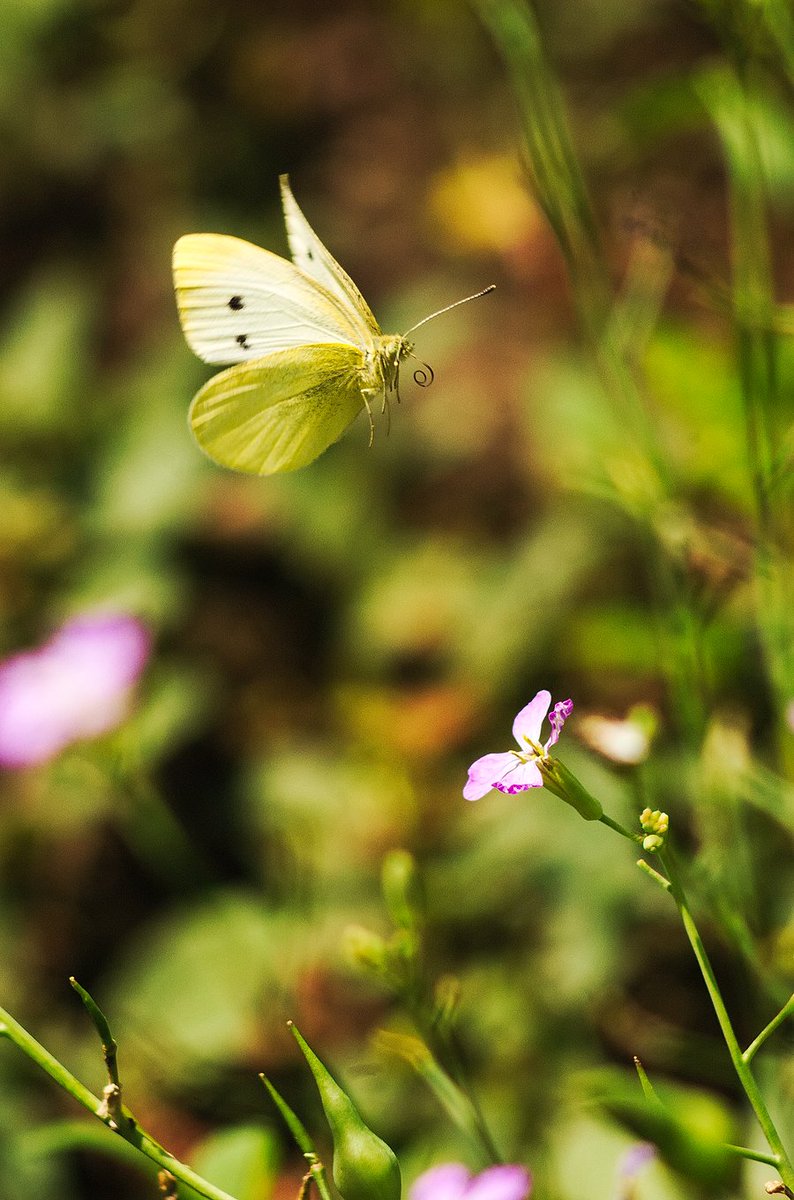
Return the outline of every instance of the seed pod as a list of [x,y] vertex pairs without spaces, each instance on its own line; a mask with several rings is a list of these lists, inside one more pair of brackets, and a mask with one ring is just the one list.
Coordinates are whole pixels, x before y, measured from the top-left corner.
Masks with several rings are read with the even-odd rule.
[[290,1027],[304,1055],[316,1081],[324,1111],[331,1130],[334,1148],[332,1171],[334,1182],[343,1200],[400,1200],[401,1190],[400,1169],[395,1155],[382,1139],[366,1126],[352,1101],[336,1082],[291,1021]]

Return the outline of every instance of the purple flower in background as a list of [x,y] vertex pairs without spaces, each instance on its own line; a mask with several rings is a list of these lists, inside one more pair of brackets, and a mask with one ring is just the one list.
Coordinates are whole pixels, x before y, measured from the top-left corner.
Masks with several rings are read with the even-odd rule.
[[637,1143],[629,1148],[622,1156],[618,1164],[618,1174],[620,1179],[624,1181],[633,1181],[642,1168],[655,1159],[657,1155],[656,1147],[649,1143]]
[[545,744],[540,744],[540,729],[552,703],[549,691],[541,690],[517,715],[513,724],[513,733],[520,750],[486,755],[477,760],[469,769],[467,783],[463,790],[463,797],[469,800],[477,800],[494,788],[510,795],[543,785],[543,777],[538,763],[546,759],[549,748],[557,743],[563,726],[573,709],[573,702],[569,699],[556,703],[549,717],[551,733]]
[[0,663],[0,766],[12,769],[46,762],[73,742],[98,736],[117,726],[127,714],[133,686],[144,667],[151,649],[150,634],[138,620],[124,614],[94,613],[69,620],[41,648],[17,654]]
[[619,1160],[617,1174],[617,1200],[635,1200],[638,1193],[638,1177],[645,1167],[657,1157],[656,1147],[648,1143],[637,1143],[626,1151]]
[[502,1165],[489,1167],[473,1177],[463,1164],[450,1163],[435,1167],[422,1174],[415,1182],[410,1191],[409,1200],[527,1200],[532,1187],[532,1176],[525,1167],[518,1165]]

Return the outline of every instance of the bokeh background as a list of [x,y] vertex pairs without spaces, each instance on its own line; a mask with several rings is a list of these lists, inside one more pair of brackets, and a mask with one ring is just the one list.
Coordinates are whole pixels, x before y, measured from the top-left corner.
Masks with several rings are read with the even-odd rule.
[[[581,1073],[641,1058],[652,1074],[704,1088],[741,1119],[728,1059],[670,901],[635,869],[631,848],[547,794],[462,801],[467,763],[484,752],[508,748],[511,717],[542,686],[577,705],[559,751],[620,822],[648,803],[668,810],[698,870],[710,947],[745,1042],[792,990],[791,791],[774,768],[791,755],[780,699],[763,668],[753,604],[754,517],[734,335],[726,302],[732,265],[725,146],[733,110],[729,56],[707,6],[668,0],[541,0],[536,8],[590,190],[630,362],[642,370],[644,443],[610,400],[576,318],[563,257],[532,191],[515,106],[500,59],[474,10],[457,0],[234,0],[3,0],[0,51],[0,649],[6,655],[42,641],[66,617],[101,605],[141,616],[157,643],[130,719],[118,735],[0,778],[0,977],[4,1005],[95,1091],[104,1083],[96,1038],[67,980],[74,974],[105,1008],[120,1044],[125,1097],[143,1126],[174,1152],[249,1200],[295,1196],[302,1167],[256,1077],[265,1069],[326,1147],[314,1088],[284,1024],[291,1016],[400,1155],[406,1178],[451,1157],[479,1165],[423,1083],[371,1042],[375,1029],[407,1030],[399,1005],[346,954],[351,922],[387,935],[380,861],[395,846],[414,852],[427,890],[427,974],[460,980],[460,1049],[501,1153],[532,1166],[543,1197],[619,1197],[618,1161],[633,1139],[583,1100]],[[404,373],[401,404],[369,450],[364,419],[308,470],[262,481],[225,472],[202,457],[185,422],[190,397],[210,373],[183,344],[170,285],[170,247],[183,232],[224,231],[286,254],[276,177],[286,171],[308,220],[358,284],[387,332],[404,330],[434,309],[495,281],[496,292],[421,329],[416,350],[436,374],[424,392]],[[133,1200],[157,1194],[152,1174],[111,1154],[109,1134],[56,1125],[79,1110],[10,1045],[0,1045],[0,1196]],[[759,40],[764,82],[757,99],[778,295],[791,292],[794,153],[791,88],[770,41]],[[651,760],[641,768],[615,767],[585,744],[585,714],[621,717],[646,704],[659,727]],[[791,425],[791,316],[780,307],[778,429]],[[784,1032],[765,1061],[776,1108],[785,1113],[794,1081]],[[654,1166],[637,1185],[644,1196],[689,1195],[686,1184]]]

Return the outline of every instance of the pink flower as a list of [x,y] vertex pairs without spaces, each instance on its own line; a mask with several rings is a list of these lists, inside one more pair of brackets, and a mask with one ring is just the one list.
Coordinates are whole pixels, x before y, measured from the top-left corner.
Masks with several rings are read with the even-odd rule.
[[548,691],[542,690],[516,715],[512,730],[520,750],[484,755],[469,767],[467,782],[463,790],[463,797],[469,800],[477,800],[494,788],[510,795],[543,785],[543,777],[538,763],[547,760],[549,748],[557,743],[563,726],[573,708],[573,702],[569,699],[556,703],[549,717],[551,734],[542,746],[539,740],[542,723],[550,708],[551,696]]
[[0,663],[0,766],[15,768],[46,762],[71,743],[98,736],[117,726],[128,713],[132,689],[150,654],[150,635],[141,623],[128,615],[95,613],[69,620],[40,648],[15,655]]
[[620,1179],[625,1182],[633,1181],[645,1165],[656,1159],[657,1153],[656,1147],[649,1143],[637,1143],[629,1148],[622,1156],[618,1164],[618,1174]]
[[489,1167],[473,1177],[463,1164],[449,1163],[430,1169],[417,1179],[410,1191],[409,1200],[526,1200],[530,1193],[532,1185],[531,1175],[525,1167],[518,1165],[501,1165]]

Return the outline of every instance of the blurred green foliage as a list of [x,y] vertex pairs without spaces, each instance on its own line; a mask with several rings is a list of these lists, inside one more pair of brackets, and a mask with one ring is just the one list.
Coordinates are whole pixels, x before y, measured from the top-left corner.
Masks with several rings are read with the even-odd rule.
[[[353,923],[389,938],[379,867],[387,851],[406,846],[417,855],[426,896],[425,971],[456,997],[459,1053],[501,1153],[530,1164],[544,1198],[621,1198],[616,1162],[634,1135],[612,1123],[632,1074],[599,1109],[583,1098],[582,1068],[628,1068],[637,1054],[651,1074],[710,1090],[724,1126],[746,1119],[713,1018],[669,901],[635,870],[628,850],[545,793],[462,802],[460,791],[470,759],[508,746],[512,714],[542,686],[576,701],[560,754],[615,818],[631,824],[645,804],[664,809],[694,861],[690,889],[715,914],[706,935],[743,1042],[750,1041],[792,990],[793,733],[783,717],[794,686],[784,615],[758,599],[758,515],[747,451],[746,390],[772,337],[774,369],[766,380],[777,523],[770,536],[791,571],[792,309],[781,302],[791,293],[794,150],[788,23],[777,3],[753,33],[753,90],[734,72],[744,32],[707,5],[541,0],[539,25],[564,98],[599,241],[601,365],[522,157],[520,123],[498,56],[473,11],[454,0],[318,3],[187,0],[5,0],[0,56],[0,649],[5,655],[42,640],[63,617],[98,604],[130,610],[150,623],[158,642],[131,721],[103,744],[74,747],[53,764],[0,778],[0,980],[3,1003],[95,1091],[103,1085],[96,1039],[66,981],[74,973],[104,1007],[118,1039],[126,1103],[161,1143],[243,1200],[297,1195],[303,1167],[256,1079],[263,1069],[313,1129],[322,1130],[318,1103],[284,1023],[291,1016],[357,1099],[366,1120],[398,1150],[405,1177],[472,1150],[419,1078],[368,1041],[375,1029],[411,1034],[394,995],[344,959],[345,930]],[[313,226],[361,287],[386,331],[402,330],[438,306],[496,280],[497,293],[422,329],[418,351],[437,375],[430,391],[403,386],[403,405],[369,451],[363,420],[307,471],[266,481],[230,475],[203,460],[186,427],[188,400],[208,373],[183,344],[171,295],[169,249],[182,232],[229,232],[286,253],[275,181],[284,170]],[[3,1044],[0,1051],[0,1193],[9,1199],[153,1196],[153,1174],[102,1131],[73,1126],[73,1104]],[[648,763],[614,767],[576,741],[578,713],[622,715],[640,701],[659,713],[660,733]],[[642,1200],[675,1200],[697,1188],[655,1163],[637,1185]],[[791,1068],[774,1072],[790,1032],[763,1051],[783,1128],[794,1094]],[[627,410],[604,371],[603,344],[629,366],[636,398]],[[768,226],[769,272],[751,244],[760,187]],[[747,310],[736,328],[736,262],[745,269]],[[746,1168],[743,1186],[756,1194],[770,1167]]]

